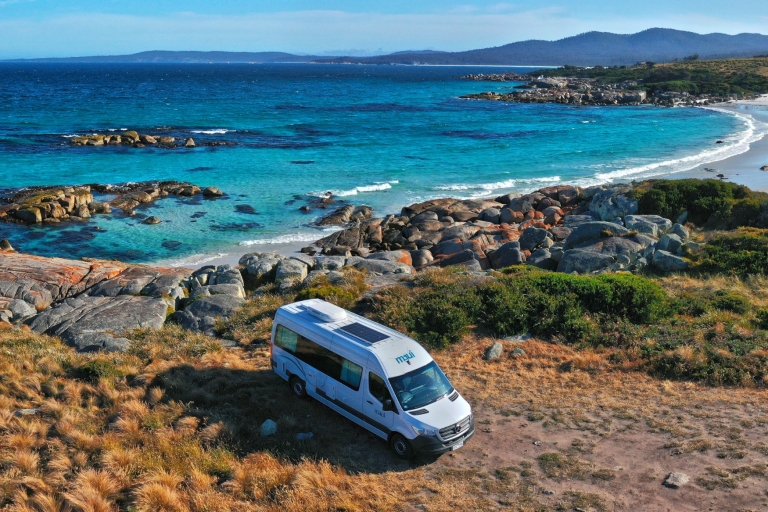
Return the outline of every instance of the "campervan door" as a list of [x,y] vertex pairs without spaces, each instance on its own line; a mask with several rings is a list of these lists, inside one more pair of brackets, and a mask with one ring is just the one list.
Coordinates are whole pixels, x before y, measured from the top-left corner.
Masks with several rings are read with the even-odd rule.
[[[275,328],[273,355],[275,369],[283,378],[288,379],[294,392],[301,396],[305,393],[319,400],[345,416],[367,428],[368,424],[362,420],[362,394],[364,368],[367,357],[358,354],[342,344],[332,342],[315,333],[307,332],[299,325],[281,319]],[[305,336],[299,331],[306,332]]]

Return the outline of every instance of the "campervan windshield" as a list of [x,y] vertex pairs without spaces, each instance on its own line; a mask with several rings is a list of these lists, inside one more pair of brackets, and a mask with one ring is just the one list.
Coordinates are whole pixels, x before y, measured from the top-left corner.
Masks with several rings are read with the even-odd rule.
[[436,363],[433,361],[426,365],[401,376],[390,378],[390,382],[400,404],[405,411],[416,409],[432,403],[453,391],[453,387]]

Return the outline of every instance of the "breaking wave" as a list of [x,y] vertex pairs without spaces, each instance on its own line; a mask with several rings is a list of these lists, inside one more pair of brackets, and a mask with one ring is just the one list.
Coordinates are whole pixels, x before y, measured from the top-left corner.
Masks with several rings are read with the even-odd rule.
[[496,191],[510,189],[530,188],[532,186],[538,187],[560,182],[562,178],[559,176],[525,179],[510,179],[496,182],[473,184],[455,184],[435,186],[432,190],[439,191],[468,192],[471,197],[478,197],[487,196]]
[[248,240],[238,243],[241,246],[267,245],[293,243],[296,242],[313,242],[332,232],[336,231],[340,228],[327,229],[320,232],[310,233],[299,233],[279,235],[273,238]]
[[[392,185],[399,184],[399,180],[392,180],[387,182],[378,182],[374,184],[359,186],[351,189],[343,190],[333,190],[329,191],[333,196],[340,197],[354,196],[362,193],[382,191],[392,189]],[[327,196],[328,192],[313,192],[308,195],[323,197]]]
[[189,131],[192,133],[201,134],[207,134],[211,135],[218,134],[225,134],[227,133],[236,131],[237,130],[219,129],[212,129],[210,130],[193,130]]

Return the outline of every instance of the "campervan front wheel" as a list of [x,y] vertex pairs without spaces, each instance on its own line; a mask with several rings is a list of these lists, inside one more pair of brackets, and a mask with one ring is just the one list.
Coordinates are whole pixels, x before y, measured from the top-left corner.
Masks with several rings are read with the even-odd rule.
[[292,376],[289,381],[290,386],[295,395],[300,398],[304,398],[307,396],[306,392],[305,383],[299,378],[295,376]]
[[400,434],[396,432],[391,439],[390,445],[395,453],[399,458],[405,459],[409,459],[414,456],[414,452],[410,444],[406,438]]

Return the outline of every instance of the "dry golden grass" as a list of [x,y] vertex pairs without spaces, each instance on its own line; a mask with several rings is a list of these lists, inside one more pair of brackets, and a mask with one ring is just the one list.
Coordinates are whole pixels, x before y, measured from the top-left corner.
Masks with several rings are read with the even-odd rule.
[[[326,461],[295,460],[263,451],[249,452],[238,447],[231,432],[232,418],[215,419],[203,414],[191,402],[181,403],[172,396],[196,391],[201,380],[207,380],[201,403],[219,404],[227,398],[219,393],[221,386],[240,387],[255,375],[277,385],[264,357],[236,351],[225,352],[218,342],[187,334],[171,326],[158,333],[139,333],[131,353],[114,355],[78,355],[57,340],[18,331],[0,333],[0,352],[16,354],[0,361],[0,506],[16,510],[60,510],[109,511],[129,508],[142,511],[229,510],[393,510],[403,497],[389,489],[404,489],[393,474],[352,475]],[[239,425],[256,443],[259,422]],[[180,371],[196,375],[198,380],[175,380],[169,377]],[[22,409],[36,409],[31,415],[15,414]]]
[[764,276],[750,276],[744,280],[728,276],[708,276],[697,278],[682,274],[677,274],[659,278],[657,282],[673,297],[677,296],[697,294],[702,293],[708,295],[712,295],[719,291],[734,292],[747,296],[755,307],[768,307],[768,278]]
[[[382,443],[315,402],[294,400],[285,384],[271,371],[268,347],[257,345],[268,336],[271,312],[285,299],[268,296],[245,312],[229,332],[242,343],[238,349],[226,350],[217,341],[169,326],[158,332],[136,333],[133,348],[126,354],[79,355],[52,338],[16,331],[0,332],[0,509],[40,511],[77,510],[242,510],[291,511],[486,510],[503,507],[523,511],[586,509],[625,510],[621,473],[598,461],[601,438],[613,435],[651,435],[669,450],[707,459],[714,470],[701,477],[698,490],[766,480],[763,461],[768,451],[760,437],[768,425],[766,390],[710,388],[690,383],[662,381],[637,371],[636,362],[609,363],[613,350],[580,350],[535,340],[520,344],[504,341],[505,355],[497,361],[484,361],[481,354],[495,339],[477,335],[434,355],[457,388],[474,405],[478,430],[509,431],[499,450],[509,450],[502,458],[482,442],[482,432],[452,459],[449,455],[431,464],[398,462]],[[730,290],[747,293],[768,304],[765,283],[735,283],[720,277],[701,281],[674,276],[660,280],[667,290],[681,292]],[[532,430],[571,438],[538,454],[511,447],[525,423]],[[259,438],[258,427],[267,417],[278,421],[280,432],[273,438]],[[296,442],[295,433],[315,431],[316,440]],[[564,486],[554,499],[541,491],[557,484]],[[681,348],[686,358],[700,357],[688,348]],[[422,280],[443,279],[443,275],[423,275]],[[37,409],[32,415],[15,414],[22,409]],[[511,356],[517,346],[525,353]]]

